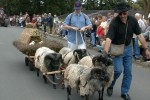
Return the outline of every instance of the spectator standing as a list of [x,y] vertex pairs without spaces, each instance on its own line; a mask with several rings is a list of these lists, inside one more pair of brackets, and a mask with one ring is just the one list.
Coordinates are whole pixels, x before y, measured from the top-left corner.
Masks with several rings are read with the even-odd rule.
[[19,21],[19,15],[17,15],[16,18],[16,26],[20,26]]
[[95,47],[95,43],[96,33],[97,27],[95,21],[97,19],[92,19],[91,23],[92,21],[92,28],[90,36],[91,41],[91,45],[89,46],[94,47]]
[[68,30],[63,27],[63,24],[65,23],[61,22],[59,29],[60,29],[60,33],[59,31],[61,38],[62,36],[65,40],[67,33],[68,35]]
[[53,22],[53,17],[50,12],[48,15],[48,24],[47,22],[49,30],[49,34],[52,34]]
[[97,33],[98,29],[98,28],[102,22],[102,15],[100,13],[98,16],[98,20],[96,22],[97,27],[96,34],[96,44],[99,45],[100,45],[100,36],[98,31]]
[[33,27],[36,27],[37,17],[34,13],[33,15],[32,20]]
[[9,17],[10,21],[10,24],[12,27],[13,23],[13,17],[11,16]]
[[134,17],[128,15],[128,10],[131,8],[125,3],[119,3],[116,9],[114,10],[120,14],[112,20],[109,27],[108,32],[106,36],[106,42],[104,48],[104,50],[107,54],[109,51],[109,50],[111,43],[118,45],[121,44],[125,44],[124,48],[124,52],[123,55],[114,56],[113,58],[114,70],[114,79],[110,87],[108,89],[107,87],[107,92],[108,96],[112,96],[113,92],[113,88],[115,84],[117,79],[118,79],[122,72],[123,69],[123,78],[121,88],[121,97],[125,100],[131,100],[131,99],[128,93],[129,91],[132,79],[132,49],[131,40],[133,36],[133,33],[135,33],[138,37],[145,50],[145,51],[147,58],[150,58],[150,53],[148,49],[147,43],[144,38],[143,35],[142,33],[141,35],[141,30],[137,21]]
[[36,28],[39,29],[41,25],[42,20],[40,15],[37,15],[37,17]]
[[44,13],[43,22],[44,29],[44,33],[48,32],[47,31],[47,28],[46,28],[48,20],[48,17],[46,13]]
[[[74,5],[74,7],[75,11],[67,16],[64,22],[64,28],[68,29],[68,31],[69,31],[67,36],[68,40],[68,47],[72,49],[86,49],[86,46],[83,41],[82,38],[80,31],[83,32],[87,30],[85,29],[90,29],[92,28],[92,24],[88,16],[85,14],[81,12],[82,5],[80,1],[76,1]],[[76,43],[77,41],[78,43],[78,47],[76,47]],[[77,39],[78,39],[76,42],[76,35],[77,33]]]
[[143,35],[148,38],[146,38],[149,42],[150,40],[150,16],[147,21],[147,25],[148,25],[146,28],[145,33],[144,31]]
[[[138,42],[139,41],[138,37],[135,36],[134,41],[134,56],[135,60],[140,60],[140,48]],[[141,29],[142,34],[145,30],[145,28],[146,28],[144,23],[141,18],[141,14],[140,13],[136,13],[135,15],[135,19],[136,18]]]
[[30,23],[31,21],[30,17],[27,13],[26,18],[26,24]]
[[59,19],[55,13],[53,22],[54,24],[54,34],[58,33],[57,32],[58,27],[59,25],[58,26],[59,22]]
[[20,25],[18,26],[23,27],[23,19],[24,21],[22,14],[19,19],[19,23]]

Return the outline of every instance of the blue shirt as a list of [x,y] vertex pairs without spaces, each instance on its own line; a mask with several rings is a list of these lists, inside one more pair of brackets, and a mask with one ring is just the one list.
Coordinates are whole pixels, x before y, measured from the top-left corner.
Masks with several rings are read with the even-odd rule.
[[[81,28],[84,26],[88,25],[92,25],[92,24],[88,16],[81,12],[82,13],[78,14],[76,12],[72,12],[74,13],[69,14],[66,18],[64,22],[64,24],[65,24],[76,27]],[[69,42],[76,44],[76,31],[72,29],[70,29],[69,28],[67,37]],[[82,44],[83,43],[80,32],[78,30],[78,44]]]

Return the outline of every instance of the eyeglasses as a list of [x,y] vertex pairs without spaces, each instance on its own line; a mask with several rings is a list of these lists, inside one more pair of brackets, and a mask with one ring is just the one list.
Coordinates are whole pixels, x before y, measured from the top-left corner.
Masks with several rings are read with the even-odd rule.
[[120,16],[123,15],[127,15],[127,12],[120,12],[119,14]]

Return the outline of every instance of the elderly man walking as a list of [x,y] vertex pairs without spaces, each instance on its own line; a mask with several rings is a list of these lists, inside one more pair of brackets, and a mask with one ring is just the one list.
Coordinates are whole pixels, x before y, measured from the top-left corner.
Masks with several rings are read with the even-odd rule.
[[[132,79],[132,49],[131,40],[133,36],[133,33],[135,33],[139,39],[145,50],[145,55],[146,53],[147,58],[150,58],[150,52],[149,52],[147,44],[143,35],[142,33],[141,35],[141,30],[137,21],[134,17],[128,15],[128,10],[131,8],[125,3],[119,3],[117,7],[116,12],[118,12],[118,16],[115,17],[111,22],[109,27],[108,32],[106,36],[106,42],[104,47],[104,51],[107,53],[108,53],[111,43],[117,45],[125,44],[124,45],[124,50],[122,55],[118,55],[113,57],[114,69],[114,79],[111,85],[107,90],[108,96],[112,96],[113,92],[113,88],[115,84],[117,79],[118,79],[122,72],[123,70],[123,78],[121,88],[121,97],[125,100],[131,100],[131,99],[128,93],[129,91]],[[119,47],[118,50],[120,49]]]

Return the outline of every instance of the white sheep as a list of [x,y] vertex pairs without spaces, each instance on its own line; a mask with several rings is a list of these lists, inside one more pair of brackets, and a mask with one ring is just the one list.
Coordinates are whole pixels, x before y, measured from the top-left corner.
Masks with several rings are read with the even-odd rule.
[[98,55],[90,56],[86,56],[81,59],[78,63],[79,64],[83,65],[87,65],[88,67],[101,66],[99,67],[104,66],[101,64],[106,64],[107,65],[111,64],[112,60],[108,57],[104,57],[106,56],[103,54],[96,54]]
[[[54,51],[46,47],[42,47],[38,49],[37,50],[35,54],[35,67],[39,69],[40,69],[41,72],[44,73],[51,71],[54,71],[59,70],[59,69],[62,64],[62,55],[58,53],[57,53]],[[54,82],[55,82],[55,78],[54,74],[52,75],[53,81]],[[44,75],[43,77],[45,82],[47,82],[47,81]],[[37,71],[37,76],[39,73],[37,69]],[[53,85],[54,88],[57,88],[55,87],[57,86]]]
[[87,56],[87,54],[86,49],[80,49],[72,50],[69,48],[66,47],[62,48],[59,52],[61,55],[62,53],[62,57],[63,61],[65,67],[66,66],[70,64],[78,63],[79,60],[85,56]]
[[37,49],[35,55],[35,67],[41,70],[41,72],[45,73],[46,71],[47,73],[47,69],[45,68],[44,61],[44,57],[49,53],[54,53],[56,52],[52,50],[47,47],[41,47]]
[[67,47],[63,47],[59,52],[61,55],[62,53],[62,59],[64,59],[64,58],[68,53],[72,51],[73,50]]
[[86,56],[82,58],[78,63],[78,64],[85,65],[90,66],[88,67],[93,67],[93,65],[92,58],[94,58],[90,56]]

